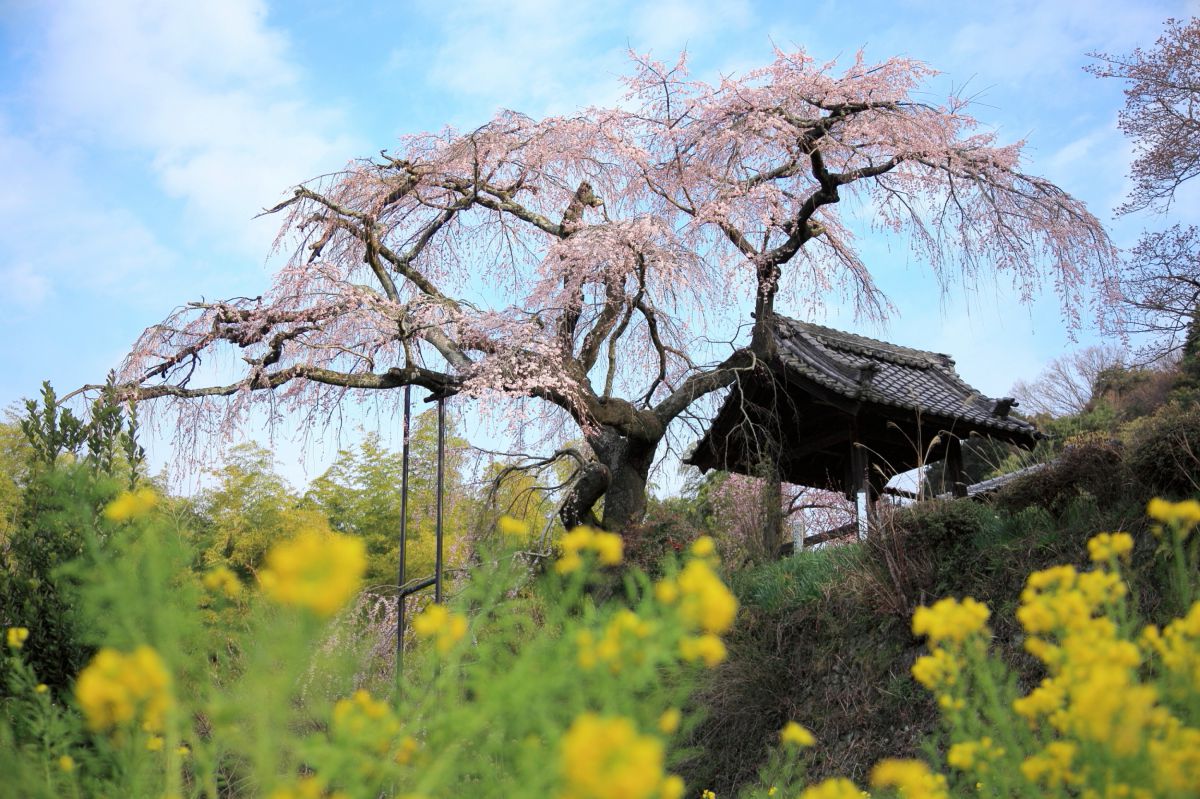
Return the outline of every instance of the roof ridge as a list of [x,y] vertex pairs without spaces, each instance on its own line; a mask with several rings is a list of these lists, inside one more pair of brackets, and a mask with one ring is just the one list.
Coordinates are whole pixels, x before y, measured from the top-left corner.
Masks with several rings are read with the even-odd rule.
[[[865,355],[873,352],[895,355],[913,360],[926,362],[931,366],[940,366],[953,371],[955,366],[953,358],[947,354],[908,347],[815,323],[798,320],[778,314],[773,314],[778,322],[786,323],[797,333],[806,333],[820,339],[832,339],[850,349],[869,350],[861,353]],[[836,343],[821,341],[823,345],[837,347]]]

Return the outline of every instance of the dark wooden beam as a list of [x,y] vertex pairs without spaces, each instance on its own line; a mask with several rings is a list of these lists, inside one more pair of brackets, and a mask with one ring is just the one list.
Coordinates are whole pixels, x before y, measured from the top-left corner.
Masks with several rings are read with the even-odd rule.
[[947,477],[951,485],[951,492],[955,498],[962,498],[968,496],[967,486],[963,476],[963,467],[961,443],[958,437],[953,435],[947,435],[946,458],[945,458]]

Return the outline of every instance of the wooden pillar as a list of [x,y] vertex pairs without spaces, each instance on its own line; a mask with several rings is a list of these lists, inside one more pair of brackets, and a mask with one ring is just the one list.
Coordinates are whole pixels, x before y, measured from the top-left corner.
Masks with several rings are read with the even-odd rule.
[[964,479],[961,443],[957,436],[947,433],[948,438],[945,462],[947,480],[950,484],[952,496],[956,498],[968,497],[967,486]]
[[871,497],[869,452],[861,443],[856,430],[852,439],[850,456],[852,497],[855,503],[857,527],[857,536],[860,541],[867,538]]
[[763,543],[765,556],[768,560],[778,558],[783,543],[782,486],[777,460],[771,462],[764,478],[761,500],[763,504]]

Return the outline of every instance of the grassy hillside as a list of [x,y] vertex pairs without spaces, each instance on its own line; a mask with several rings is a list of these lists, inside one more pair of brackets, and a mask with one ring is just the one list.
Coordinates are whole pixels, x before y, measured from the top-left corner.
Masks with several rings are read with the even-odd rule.
[[812,778],[843,774],[860,780],[883,757],[913,757],[938,741],[938,712],[932,697],[915,682],[909,670],[923,648],[909,626],[914,608],[944,596],[972,596],[992,608],[995,650],[1013,667],[1026,691],[1044,676],[1036,661],[1022,650],[1022,632],[1012,616],[1028,574],[1054,564],[1087,564],[1087,539],[1099,531],[1128,530],[1137,542],[1130,574],[1143,615],[1156,622],[1162,617],[1164,576],[1144,514],[1151,496],[1190,496],[1200,473],[1194,453],[1200,453],[1200,412],[1174,408],[1103,433],[1092,432],[1061,444],[1056,462],[1042,471],[1017,481],[985,503],[967,500],[931,502],[891,512],[868,542],[810,552],[735,574],[732,583],[744,609],[730,641],[730,660],[716,671],[698,698],[708,715],[691,738],[696,752],[683,773],[689,784],[711,786],[718,795],[729,795],[753,780],[777,731],[791,718],[810,726],[821,744],[809,753]]

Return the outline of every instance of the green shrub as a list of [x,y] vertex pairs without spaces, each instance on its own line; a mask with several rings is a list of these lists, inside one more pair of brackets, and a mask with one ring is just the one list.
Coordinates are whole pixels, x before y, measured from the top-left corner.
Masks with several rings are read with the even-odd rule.
[[1089,433],[1068,440],[1062,451],[1054,460],[1038,471],[1018,478],[998,492],[994,502],[997,507],[1017,512],[1030,507],[1041,507],[1057,517],[1081,496],[1093,497],[1103,506],[1126,500],[1131,488],[1120,443],[1104,433]]
[[1153,416],[1141,420],[1130,428],[1126,463],[1135,480],[1144,490],[1144,498],[1159,493],[1174,497],[1200,492],[1200,407],[1193,404],[1189,406],[1167,406]]

